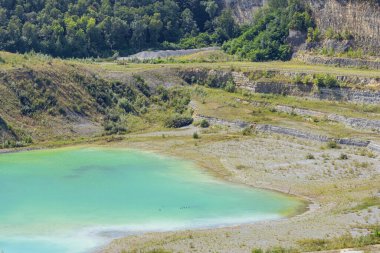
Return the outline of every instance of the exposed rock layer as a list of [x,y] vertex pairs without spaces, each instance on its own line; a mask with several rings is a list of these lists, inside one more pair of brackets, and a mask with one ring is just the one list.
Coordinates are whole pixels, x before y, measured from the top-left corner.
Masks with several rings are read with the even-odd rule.
[[312,55],[302,54],[297,54],[296,57],[300,60],[307,63],[312,64],[321,64],[337,66],[344,67],[367,68],[380,70],[380,61],[369,60],[352,58],[334,57],[328,57]]
[[[313,85],[298,84],[294,84],[283,82],[252,80],[246,76],[250,73],[224,71],[222,70],[211,70],[196,68],[194,69],[188,69],[181,71],[180,75],[186,82],[190,83],[207,84],[212,81],[219,84],[223,84],[230,80],[233,80],[237,87],[257,93],[289,95],[296,96],[302,96],[325,100],[345,101],[349,102],[371,104],[380,104],[380,92],[378,91],[347,88],[341,87],[330,88],[320,87],[317,91]],[[368,84],[380,81],[376,78],[364,78],[348,76],[335,76],[339,81],[360,84]],[[285,77],[292,77],[293,73],[279,73]]]
[[347,126],[357,129],[362,129],[369,130],[377,132],[380,132],[380,120],[373,120],[362,118],[357,118],[347,117],[331,113],[331,114],[307,109],[299,108],[295,108],[288,106],[283,105],[279,105],[275,107],[277,111],[304,116],[321,118],[325,118],[331,121],[339,122]]
[[283,127],[266,124],[253,124],[248,122],[240,121],[230,121],[208,116],[200,115],[195,115],[195,120],[206,120],[212,125],[223,125],[235,129],[242,129],[250,126],[255,130],[261,132],[266,132],[279,134],[291,136],[298,138],[311,140],[321,142],[327,142],[332,141],[338,144],[351,146],[362,147],[367,147],[373,150],[378,151],[380,150],[378,145],[369,141],[364,140],[360,140],[345,138],[338,138],[336,139],[321,135],[314,134],[307,132],[305,132],[295,129]]

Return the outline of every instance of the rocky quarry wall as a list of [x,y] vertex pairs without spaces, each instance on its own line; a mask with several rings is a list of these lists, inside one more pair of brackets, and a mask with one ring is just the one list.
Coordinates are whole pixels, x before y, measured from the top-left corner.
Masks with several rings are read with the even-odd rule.
[[355,46],[377,54],[380,47],[380,1],[376,0],[308,0],[318,27],[321,31],[325,31],[331,27],[334,31],[339,32],[347,31],[355,37],[354,42]]
[[298,138],[304,139],[321,142],[335,142],[338,144],[360,147],[367,147],[371,149],[376,151],[380,151],[380,147],[378,144],[365,140],[361,140],[345,138],[331,138],[326,136],[314,134],[309,132],[305,132],[295,129],[277,126],[266,124],[253,124],[248,122],[240,121],[229,121],[213,117],[206,116],[202,115],[194,115],[194,120],[206,120],[212,125],[221,125],[235,129],[242,129],[247,127],[251,127],[255,131],[262,132],[273,133],[290,136]]
[[[380,44],[380,0],[305,0],[310,6],[317,25],[322,32],[325,31],[331,27],[336,32],[341,32],[349,31],[354,37],[354,46],[359,47],[367,51],[379,54]],[[255,12],[260,8],[266,4],[266,0],[218,0],[219,4],[224,7],[227,7],[232,9],[237,21],[243,23],[252,21]]]

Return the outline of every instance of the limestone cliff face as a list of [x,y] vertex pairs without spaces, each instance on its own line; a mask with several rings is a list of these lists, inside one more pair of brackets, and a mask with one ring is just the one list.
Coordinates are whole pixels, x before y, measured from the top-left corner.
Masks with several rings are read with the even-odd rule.
[[255,12],[259,9],[265,4],[266,0],[217,0],[221,6],[222,5],[225,8],[230,8],[233,12],[234,15],[236,19],[239,23],[243,23],[250,22],[252,19]]
[[380,0],[308,0],[318,27],[322,31],[324,31],[330,27],[337,32],[349,31],[355,37],[355,45],[368,51],[375,52],[380,49]]
[[[334,31],[339,32],[349,31],[355,38],[355,45],[368,51],[378,53],[380,50],[380,0],[305,0],[310,6],[313,12],[313,15],[319,28],[322,32],[331,27]],[[265,5],[267,0],[218,0],[221,5],[232,9],[237,20],[241,23],[251,21],[254,14],[258,9]]]

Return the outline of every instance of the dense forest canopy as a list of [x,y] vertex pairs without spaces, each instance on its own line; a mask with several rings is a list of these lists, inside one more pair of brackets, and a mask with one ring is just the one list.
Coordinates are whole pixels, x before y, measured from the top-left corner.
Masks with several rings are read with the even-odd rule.
[[278,60],[289,60],[292,53],[292,49],[287,41],[289,29],[316,34],[310,11],[303,0],[267,0],[267,6],[256,13],[252,24],[239,27],[235,22],[232,16],[232,11],[219,6],[217,0],[0,0],[0,50],[22,53],[32,51],[63,57],[108,57],[119,53],[127,54],[146,49],[159,49],[194,48],[215,45],[223,45],[223,49],[228,53],[236,55],[243,59],[249,59],[253,61]]
[[132,52],[147,48],[156,48],[173,43],[178,43],[181,39],[186,45],[186,39],[191,39],[199,35],[203,42],[208,43],[217,42],[221,43],[234,35],[238,29],[231,16],[231,12],[227,10],[222,10],[214,0],[0,0],[0,49],[15,52],[26,52],[32,50],[57,56],[68,57],[110,56],[116,52]]

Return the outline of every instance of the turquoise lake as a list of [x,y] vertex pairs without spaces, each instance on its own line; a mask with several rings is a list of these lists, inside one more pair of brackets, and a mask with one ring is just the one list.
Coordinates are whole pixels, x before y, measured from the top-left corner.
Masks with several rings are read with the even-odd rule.
[[95,147],[78,147],[14,153],[0,155],[0,252],[7,253],[79,253],[88,252],[108,242],[112,239],[135,233],[150,231],[164,231],[193,228],[202,228],[232,225],[284,217],[304,205],[296,199],[272,192],[254,189],[221,181],[209,175],[190,162],[146,152],[126,149]]

